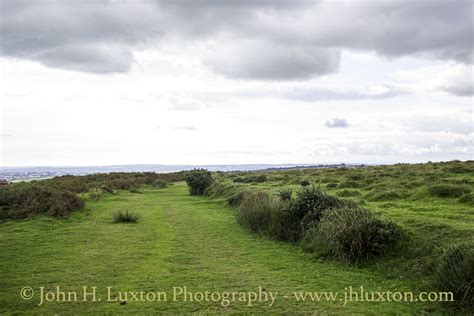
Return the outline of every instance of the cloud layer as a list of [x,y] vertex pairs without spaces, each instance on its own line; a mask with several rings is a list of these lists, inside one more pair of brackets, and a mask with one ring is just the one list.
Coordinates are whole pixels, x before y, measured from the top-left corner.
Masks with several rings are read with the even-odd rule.
[[[1,0],[0,35],[2,39],[1,56],[36,61],[49,67],[95,73],[127,72],[132,65],[134,52],[147,47],[164,47],[169,39],[202,43],[210,50],[200,57],[211,70],[226,77],[263,80],[299,80],[338,71],[341,49],[374,51],[378,54],[390,58],[414,55],[469,64],[473,62],[472,38],[474,37],[472,23],[473,16],[472,2],[468,0],[459,0],[452,2],[439,0],[423,1],[292,1],[288,0],[266,1],[221,1],[213,0],[141,1],[91,1],[69,2],[50,0]],[[450,88],[451,93],[465,95],[465,89]]]

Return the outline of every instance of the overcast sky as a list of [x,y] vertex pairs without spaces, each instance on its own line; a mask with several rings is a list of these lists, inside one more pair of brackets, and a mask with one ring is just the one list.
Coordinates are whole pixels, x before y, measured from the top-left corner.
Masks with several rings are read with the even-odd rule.
[[138,164],[324,163],[341,162],[384,163],[474,159],[473,96],[474,92],[473,61],[473,1],[453,0],[360,1],[240,0],[106,1],[0,0],[1,77],[0,88],[1,118],[0,145],[2,166]]

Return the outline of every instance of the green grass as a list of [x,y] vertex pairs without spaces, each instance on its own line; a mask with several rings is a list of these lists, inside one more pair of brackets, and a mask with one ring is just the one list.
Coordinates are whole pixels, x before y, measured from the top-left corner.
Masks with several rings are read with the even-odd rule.
[[[122,191],[97,201],[88,201],[85,211],[75,213],[68,219],[40,217],[27,221],[10,221],[0,225],[0,313],[21,313],[26,312],[50,314],[55,313],[143,313],[158,312],[179,313],[202,312],[209,313],[232,312],[259,313],[335,313],[340,314],[369,313],[419,313],[426,309],[441,310],[435,303],[406,302],[371,303],[349,302],[345,307],[339,302],[296,302],[291,299],[279,298],[271,308],[264,303],[256,303],[251,307],[236,301],[226,308],[215,302],[128,302],[125,306],[115,302],[47,302],[38,308],[39,299],[36,297],[29,301],[22,300],[19,295],[20,288],[31,285],[37,292],[40,285],[52,290],[59,285],[63,291],[81,291],[82,286],[98,286],[98,295],[104,296],[107,285],[122,291],[170,291],[175,286],[184,286],[193,291],[251,291],[262,285],[267,291],[277,291],[282,295],[291,295],[291,291],[343,291],[346,286],[357,287],[363,285],[366,290],[381,291],[420,291],[424,285],[417,280],[393,275],[389,277],[375,267],[356,268],[325,260],[306,254],[292,244],[278,243],[250,234],[236,224],[232,212],[223,201],[189,196],[186,186],[182,183],[163,189],[145,189],[141,195]],[[141,219],[136,225],[115,225],[110,220],[116,210],[121,208],[133,209],[141,214]]]

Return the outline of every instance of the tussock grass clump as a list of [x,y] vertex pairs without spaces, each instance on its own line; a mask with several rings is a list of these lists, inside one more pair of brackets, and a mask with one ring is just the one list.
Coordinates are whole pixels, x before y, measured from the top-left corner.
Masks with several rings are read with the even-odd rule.
[[348,188],[359,188],[363,186],[360,182],[353,180],[346,180],[340,183],[339,183],[337,187],[341,189]]
[[233,182],[236,183],[262,183],[267,181],[268,179],[266,175],[262,174],[258,175],[252,175],[245,177],[237,177],[233,179]]
[[116,212],[115,212],[113,216],[113,222],[116,223],[136,223],[138,222],[140,218],[139,214],[132,211],[126,210],[120,210]]
[[328,183],[326,186],[327,189],[334,189],[338,187],[338,184],[333,182],[332,183]]
[[301,180],[300,183],[301,186],[305,187],[310,185],[310,182],[308,180],[304,179],[305,180]]
[[248,191],[238,191],[227,198],[227,201],[229,205],[235,207],[240,206],[247,196],[248,195],[252,192]]
[[454,302],[455,306],[471,308],[471,312],[474,307],[474,247],[463,244],[459,244],[450,247],[447,249],[441,258],[440,262],[435,274],[435,282],[438,290],[453,293]]
[[402,233],[400,227],[390,221],[385,221],[379,218],[370,211],[359,207],[347,205],[329,210],[324,214],[322,219],[317,226],[310,227],[305,233],[302,243],[304,248],[309,249],[324,249],[329,253],[348,263],[364,261],[383,254],[387,248],[401,239]]
[[335,194],[340,197],[351,197],[360,196],[361,194],[362,193],[358,190],[347,189],[343,189],[336,192]]
[[399,191],[395,190],[388,190],[384,191],[378,192],[372,195],[371,200],[374,201],[389,201],[396,200],[400,199],[404,197],[404,194]]
[[472,193],[467,193],[461,196],[458,200],[461,204],[462,203],[474,206],[474,193],[470,192]]
[[291,241],[297,241],[300,239],[303,228],[307,223],[308,221],[315,222],[319,222],[324,212],[328,209],[341,206],[346,202],[334,196],[328,195],[321,189],[313,185],[311,186],[303,187],[298,191],[295,199],[293,199],[286,204],[284,210],[275,214],[275,227],[278,227],[281,231],[279,232],[274,229],[272,231],[276,238]]
[[470,187],[466,185],[446,184],[436,184],[438,185],[433,185],[429,187],[428,188],[428,192],[430,196],[442,198],[458,198],[462,196],[462,195],[470,192],[471,191]]
[[293,192],[291,188],[283,188],[278,190],[277,195],[280,199],[282,201],[290,201],[292,198],[292,194]]
[[236,213],[237,222],[242,226],[247,228],[253,232],[257,233],[266,232],[269,226],[273,211],[279,206],[278,199],[266,192],[260,191],[255,191],[247,193]]

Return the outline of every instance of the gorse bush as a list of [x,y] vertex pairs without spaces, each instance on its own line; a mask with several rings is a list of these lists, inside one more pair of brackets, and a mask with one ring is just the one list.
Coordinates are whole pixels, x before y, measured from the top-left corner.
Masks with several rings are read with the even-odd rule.
[[180,181],[184,180],[185,172],[181,172],[164,174],[158,174],[150,172],[140,173],[122,173],[96,174],[81,176],[62,176],[47,180],[15,183],[4,187],[0,187],[0,220],[28,218],[40,214],[46,214],[65,217],[72,211],[83,207],[83,200],[76,194],[83,193],[94,201],[102,197],[104,193],[112,193],[116,190],[121,189],[135,191],[142,185],[151,184],[158,179],[165,181]]
[[159,189],[164,188],[168,186],[168,182],[164,180],[160,179],[155,179],[157,180],[154,180],[152,184],[151,184],[153,188]]
[[341,207],[331,209],[325,212],[320,222],[306,230],[303,239],[304,248],[308,249],[315,248],[325,249],[332,254],[344,261],[349,263],[363,261],[382,254],[390,246],[399,241],[402,235],[401,230],[396,224],[390,221],[385,221],[379,218],[369,211],[358,207],[345,205]]
[[449,247],[442,256],[435,274],[435,280],[437,289],[444,292],[453,292],[454,304],[460,307],[465,307],[471,309],[471,312],[474,308],[474,247],[463,244],[460,244]]
[[46,186],[35,183],[20,183],[22,184],[8,186],[0,189],[0,220],[28,218],[40,214],[45,214],[63,217],[67,215],[72,211],[81,209],[84,205],[83,200],[74,193],[67,191],[62,191],[54,190]]
[[444,184],[436,184],[438,185],[433,185],[429,187],[428,188],[428,192],[431,196],[435,197],[446,198],[457,198],[462,196],[463,194],[468,193],[471,191],[470,187],[466,185]]
[[134,212],[127,210],[120,210],[116,212],[115,212],[113,216],[113,222],[116,223],[136,223],[140,220],[140,215]]
[[272,217],[272,213],[278,205],[278,199],[266,192],[260,191],[254,191],[246,194],[241,204],[236,211],[236,218],[238,223],[242,226],[256,233],[267,231]]
[[204,169],[194,169],[187,174],[186,178],[186,182],[188,186],[191,195],[203,195],[208,187],[213,183],[213,179],[211,173]]

